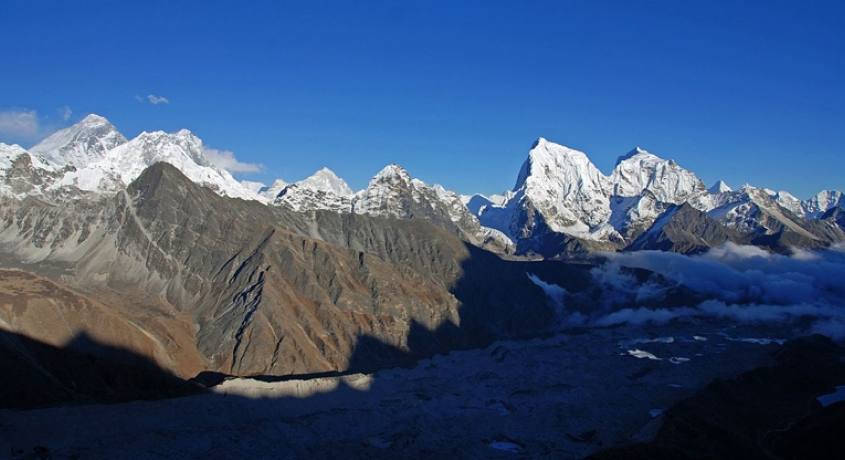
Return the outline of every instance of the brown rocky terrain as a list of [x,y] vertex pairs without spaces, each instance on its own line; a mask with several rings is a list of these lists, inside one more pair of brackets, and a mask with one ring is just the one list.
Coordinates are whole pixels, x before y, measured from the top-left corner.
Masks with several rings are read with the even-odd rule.
[[[239,375],[265,374],[284,375],[369,368],[404,362],[445,349],[484,344],[497,337],[540,334],[554,317],[542,290],[528,279],[520,262],[510,262],[466,244],[452,233],[421,220],[401,220],[320,212],[301,214],[218,195],[189,181],[174,167],[161,163],[150,168],[125,191],[106,199],[54,203],[35,198],[3,203],[0,239],[4,259],[33,274],[7,272],[4,290],[15,299],[3,305],[2,319],[10,330],[59,346],[81,331],[105,343],[127,347],[186,378],[204,369]],[[354,351],[357,363],[348,362]]]

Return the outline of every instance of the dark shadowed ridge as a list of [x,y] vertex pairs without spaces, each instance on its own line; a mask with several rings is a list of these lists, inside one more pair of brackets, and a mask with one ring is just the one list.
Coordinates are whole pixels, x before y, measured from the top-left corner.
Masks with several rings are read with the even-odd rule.
[[57,347],[16,333],[0,330],[0,367],[3,371],[3,376],[0,380],[0,408],[11,408],[24,409],[49,406],[68,402],[85,403],[112,403],[143,399],[156,399],[194,394],[204,391],[201,386],[182,380],[145,357],[126,349],[101,343],[82,332],[64,346]]
[[831,392],[845,381],[845,363],[842,349],[828,338],[818,335],[791,340],[775,353],[775,366],[757,368],[729,380],[715,380],[690,398],[677,403],[664,414],[663,424],[652,441],[609,449],[588,457],[593,460],[638,459],[670,460],[761,459],[781,458],[798,459],[828,459],[840,457],[845,445],[842,429],[845,424],[845,401],[824,407],[815,399],[819,396]]

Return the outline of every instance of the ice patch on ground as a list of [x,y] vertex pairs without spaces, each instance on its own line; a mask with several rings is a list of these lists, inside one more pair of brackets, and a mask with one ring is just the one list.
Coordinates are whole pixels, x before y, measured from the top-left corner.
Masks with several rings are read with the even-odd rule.
[[507,441],[493,441],[488,444],[489,447],[498,450],[513,453],[519,453],[523,448],[519,445],[513,442]]
[[831,393],[820,396],[817,399],[820,404],[824,407],[834,404],[841,401],[845,401],[845,385],[837,386],[835,391]]
[[646,359],[660,361],[662,359],[647,351],[639,349],[627,349],[627,354],[633,357],[640,359]]
[[670,336],[665,337],[647,338],[638,338],[630,340],[620,342],[620,347],[629,347],[633,345],[644,344],[657,343],[670,344],[675,342],[674,337]]
[[763,337],[765,338],[743,337],[733,337],[725,335],[726,340],[734,342],[738,342],[761,345],[769,345],[774,344],[781,345],[785,343],[785,339],[773,338]]

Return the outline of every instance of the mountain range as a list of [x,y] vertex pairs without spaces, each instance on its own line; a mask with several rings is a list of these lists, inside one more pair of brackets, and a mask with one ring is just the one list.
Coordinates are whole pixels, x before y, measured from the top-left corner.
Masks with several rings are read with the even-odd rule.
[[[366,370],[404,363],[450,349],[480,346],[500,338],[536,335],[559,323],[560,293],[567,294],[567,308],[589,311],[614,296],[591,275],[591,259],[606,257],[608,251],[659,250],[695,254],[730,242],[756,245],[773,252],[824,247],[845,240],[842,193],[829,190],[803,202],[786,193],[748,186],[735,191],[722,182],[708,188],[691,171],[639,148],[620,158],[611,175],[603,174],[584,153],[540,138],[531,148],[513,189],[497,196],[464,196],[413,177],[395,163],[380,170],[363,190],[355,192],[327,167],[294,184],[279,179],[270,185],[238,180],[209,160],[203,142],[190,131],[145,132],[129,140],[103,117],[91,115],[29,149],[0,143],[0,257],[10,284],[0,287],[0,296],[8,295],[15,308],[0,310],[0,327],[52,346],[98,341],[136,352],[183,378],[207,371],[236,375],[281,375]],[[641,269],[631,274],[660,288],[668,305],[702,300],[659,275]],[[26,344],[3,339],[0,348],[33,365],[33,376],[48,370],[25,352]],[[32,400],[51,400],[74,391],[59,375],[52,375],[60,388],[49,395],[30,395]],[[647,305],[649,297],[625,296],[625,307]]]
[[[388,165],[376,174],[365,189],[355,192],[329,168],[322,168],[304,180],[292,183],[279,179],[269,185],[237,179],[208,160],[202,140],[186,129],[174,133],[144,132],[129,141],[106,119],[93,113],[71,127],[60,130],[28,150],[16,145],[0,144],[0,194],[9,198],[36,197],[54,202],[110,195],[124,189],[147,168],[160,161],[171,164],[192,181],[223,196],[242,199],[299,212],[329,211],[344,214],[359,214],[400,219],[423,219],[456,234],[469,243],[501,254],[549,258],[583,257],[595,252],[634,249],[665,249],[696,253],[724,240],[753,244],[776,251],[822,247],[845,239],[845,234],[835,218],[845,203],[841,191],[826,190],[804,201],[789,193],[746,185],[735,191],[721,180],[709,188],[691,171],[638,147],[620,157],[610,175],[603,174],[583,152],[539,138],[531,148],[512,189],[498,196],[462,195],[414,178],[401,165]],[[664,232],[669,221],[672,228],[685,230]],[[678,212],[686,203],[690,209]]]

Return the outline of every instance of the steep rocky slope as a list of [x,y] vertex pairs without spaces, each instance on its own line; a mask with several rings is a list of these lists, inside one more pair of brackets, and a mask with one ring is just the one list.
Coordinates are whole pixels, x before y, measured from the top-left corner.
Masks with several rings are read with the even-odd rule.
[[[73,207],[31,198],[3,205],[2,249],[7,259],[23,261],[29,270],[47,273],[62,269],[64,281],[88,294],[137,313],[154,307],[165,317],[187,317],[193,326],[172,340],[194,342],[204,368],[236,374],[279,374],[345,370],[355,350],[362,367],[385,365],[445,349],[483,343],[495,337],[538,333],[548,324],[553,313],[546,305],[545,294],[525,276],[525,270],[462,242],[457,236],[425,222],[325,212],[296,213],[250,201],[225,198],[192,182],[170,164],[158,163],[149,168],[124,191],[106,199],[73,201]],[[409,347],[413,332],[429,331],[424,346]],[[161,341],[165,333],[160,327],[143,330]],[[191,374],[197,367],[179,367],[180,375]]]
[[831,392],[845,379],[842,348],[820,335],[791,340],[775,353],[775,364],[746,372],[733,379],[715,380],[691,397],[674,405],[662,417],[661,424],[653,439],[648,442],[610,449],[588,457],[592,459],[769,459],[774,458],[803,459],[827,459],[837,457],[845,445],[839,435],[845,416],[845,402],[822,406],[818,397]]

